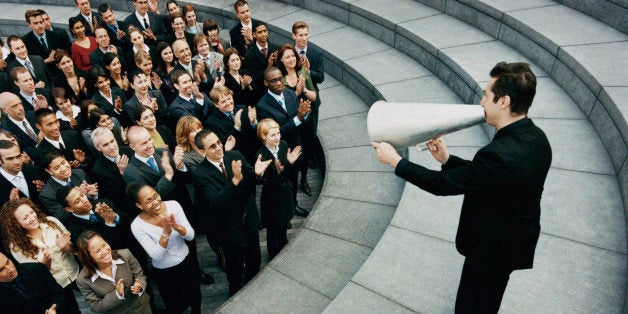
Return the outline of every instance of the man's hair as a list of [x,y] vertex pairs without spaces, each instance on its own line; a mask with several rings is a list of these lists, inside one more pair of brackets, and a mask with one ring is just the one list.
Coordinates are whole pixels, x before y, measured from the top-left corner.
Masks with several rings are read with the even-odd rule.
[[151,60],[152,62],[152,58],[149,53],[143,50],[138,50],[134,55],[134,60],[136,64],[139,64],[143,62],[143,60]]
[[17,66],[10,71],[10,76],[13,82],[17,82],[18,80],[18,75],[24,73],[30,73],[27,69],[21,66]]
[[174,84],[179,84],[179,78],[184,75],[188,75],[190,74],[186,71],[179,69],[175,70],[174,70],[171,75],[173,85]]
[[307,23],[303,21],[298,21],[294,23],[292,27],[292,33],[296,35],[296,34],[299,29],[306,28],[310,29],[309,28]]
[[203,23],[203,34],[205,34],[206,35],[208,31],[215,30],[219,30],[219,26],[214,19],[206,19]]
[[0,134],[3,135],[8,138],[12,138],[16,140],[17,142],[17,139],[15,135],[11,132],[3,129],[0,129]]
[[51,109],[47,108],[40,108],[35,111],[35,118],[36,124],[40,124],[41,125],[42,120],[46,117],[50,115],[55,115],[55,114]]
[[221,96],[228,95],[233,95],[233,92],[227,87],[223,85],[222,85],[214,87],[210,92],[210,95],[209,95],[212,102],[216,103],[219,101],[219,97]]
[[42,13],[38,10],[26,10],[25,14],[25,18],[27,23],[30,24],[30,18],[32,18],[37,17],[42,15]]
[[7,42],[6,40],[9,49],[11,49],[12,42],[14,42],[20,40],[20,41],[23,40],[19,37],[15,35],[11,35],[7,37]]
[[35,9],[40,13],[42,14],[40,15],[48,15],[46,11],[42,9]]
[[244,0],[237,0],[234,4],[234,11],[237,12],[239,7],[246,5],[248,5],[248,2]]
[[108,10],[112,10],[113,11],[111,7],[108,3],[101,3],[98,7],[98,12],[102,14],[108,11]]
[[18,145],[11,141],[7,140],[0,140],[0,150],[5,149],[10,149],[14,147],[19,147]]
[[193,39],[193,43],[195,48],[204,40],[209,44],[209,40],[207,38],[204,34],[199,33],[195,35]]
[[256,32],[257,28],[263,25],[263,27],[264,25],[267,29],[268,27],[266,23],[262,21],[254,20],[252,23],[252,31],[255,32]]
[[91,133],[90,136],[93,143],[94,147],[98,147],[100,143],[99,138],[99,136],[107,134],[111,134],[113,137],[113,132],[109,129],[105,127],[97,127],[99,128],[95,128]]
[[195,137],[194,140],[195,145],[200,149],[204,149],[204,147],[203,140],[208,136],[215,133],[210,130],[206,129],[202,129],[204,130],[199,131]]
[[57,202],[58,203],[64,207],[69,207],[69,204],[67,200],[67,197],[74,187],[65,186],[61,186],[57,191],[55,197],[55,198]]
[[493,101],[494,103],[500,98],[504,96],[509,96],[510,100],[510,112],[516,114],[527,114],[528,110],[532,104],[536,91],[537,80],[534,74],[530,68],[529,64],[520,62],[515,63],[499,62],[490,72],[490,76],[497,79],[492,87],[492,91],[495,95]]
[[64,155],[58,150],[54,149],[46,152],[42,155],[41,159],[41,163],[44,167],[46,169],[48,168],[51,162],[60,157],[61,157],[65,159]]
[[281,74],[281,70],[278,67],[274,66],[270,66],[272,67],[268,67],[264,72],[264,78],[265,80],[268,75],[268,74],[274,71],[279,71]]

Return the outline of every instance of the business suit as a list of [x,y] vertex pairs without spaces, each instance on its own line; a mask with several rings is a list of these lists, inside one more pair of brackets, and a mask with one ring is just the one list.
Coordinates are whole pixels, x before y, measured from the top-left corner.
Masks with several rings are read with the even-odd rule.
[[[169,124],[169,113],[168,106],[164,97],[160,90],[148,90],[148,94],[149,94],[151,98],[156,98],[158,110],[154,112],[158,124]],[[135,122],[134,111],[140,104],[139,100],[135,94],[129,99],[129,100],[125,102],[123,108],[125,112],[129,117],[130,121]]]
[[[103,22],[103,26],[106,30],[109,36],[110,40],[110,44],[126,49],[130,48],[132,44],[129,39],[128,34],[121,39],[117,37],[117,33],[107,24]],[[117,25],[116,27],[126,33],[128,32],[128,24],[123,21],[116,21]]]
[[[44,207],[46,214],[56,217],[64,224],[67,219],[69,214],[65,210],[63,206],[56,201],[56,192],[62,185],[57,182],[51,177],[47,181],[39,194],[39,198]],[[79,169],[72,169],[70,179],[72,186],[77,187],[81,185],[84,181],[91,185],[91,180],[83,170]]]
[[264,73],[268,66],[268,58],[273,52],[277,51],[278,47],[268,41],[267,45],[268,49],[266,59],[263,55],[256,43],[252,43],[246,52],[245,57],[246,55],[242,68],[252,77],[254,86],[257,88],[257,95],[256,100],[258,100],[263,96],[266,91],[266,88],[264,84]]
[[90,23],[94,28],[94,29],[102,22],[101,15],[99,12],[92,11],[91,17],[92,21],[88,21],[82,14],[80,11],[78,15],[76,15],[76,18],[79,18],[83,24],[85,28],[85,35],[95,37],[95,35],[90,26]]
[[[213,87],[214,83],[214,79],[212,78],[211,73],[207,66],[203,69],[206,76],[206,81],[202,81],[198,86],[199,90],[207,95],[208,95]],[[183,66],[180,61],[174,68],[171,74],[177,70],[181,70],[187,73],[189,73]],[[190,62],[192,73],[194,73],[194,69],[195,69],[198,62],[197,60],[192,59]],[[191,76],[192,80],[195,80],[193,74]],[[172,76],[171,79],[172,81]]]
[[[98,183],[99,189],[99,196],[111,200],[115,205],[118,208],[129,216],[133,218],[141,212],[125,194],[127,184],[115,163],[105,157],[105,156],[101,154],[97,158],[93,168],[92,169],[92,177],[94,181]],[[119,156],[126,155],[130,160],[133,156],[133,151],[127,147],[120,147]]]
[[[256,106],[258,100],[259,100],[257,88],[253,82],[251,82],[252,89],[247,88],[243,89],[240,83],[227,71],[223,76],[225,82],[225,86],[231,90],[233,94],[234,103],[249,106]],[[241,70],[240,75],[246,74]],[[266,87],[261,87],[264,89]]]
[[[95,91],[91,99],[97,103],[98,107],[102,109],[111,117],[115,117],[120,123],[124,127],[128,127],[134,124],[128,116],[124,111],[118,112],[115,109],[114,105],[108,101],[105,97],[101,95],[100,91]],[[126,101],[127,101],[125,93],[123,90],[117,87],[111,87],[112,100],[115,104],[115,101],[119,96],[122,101],[123,106]]]
[[203,60],[203,57],[198,54],[197,54],[191,59],[195,60],[200,61],[204,61],[207,69],[211,73],[211,77],[214,79],[218,76],[218,72],[219,68],[216,68],[215,64],[216,60],[219,61],[220,67],[221,68],[223,68],[223,55],[219,53],[210,51],[210,52],[206,58],[207,58],[207,60]]
[[[6,122],[3,127],[6,130],[14,134],[16,138],[21,149],[31,155],[37,144],[38,143],[34,140],[24,131],[10,119],[7,116]],[[24,120],[26,120],[29,124],[35,134],[37,134],[38,130],[35,125],[34,115],[34,111],[26,111]]]
[[261,120],[265,118],[271,118],[277,122],[280,126],[281,138],[287,142],[289,148],[293,148],[296,146],[300,145],[299,130],[293,119],[297,114],[299,103],[296,95],[292,90],[284,89],[283,94],[285,101],[286,110],[284,110],[277,100],[267,93],[261,98],[256,107],[258,120]]
[[[261,260],[258,229],[260,220],[254,196],[255,183],[255,175],[252,168],[241,153],[232,150],[224,153],[223,161],[228,177],[206,159],[193,171],[193,177],[195,189],[195,201],[199,226],[199,232],[212,235],[216,240],[216,244],[223,247],[226,260],[227,276],[229,284],[229,291],[233,295],[241,288],[243,278],[245,283],[255,276],[259,270]],[[237,187],[232,182],[233,174],[230,166],[234,160],[242,160],[242,180]]]
[[[103,59],[105,53],[98,47],[93,51],[89,54],[89,58],[92,65],[95,67],[97,66],[103,68],[101,69],[106,69],[104,64]],[[124,49],[120,46],[115,45],[117,52],[117,56],[121,64],[123,71],[127,71],[128,69],[125,57],[124,56]]]
[[61,137],[64,143],[65,149],[61,149],[54,146],[44,138],[35,148],[31,156],[36,165],[43,169],[46,167],[41,164],[41,157],[47,152],[51,150],[56,150],[62,153],[68,162],[69,161],[75,160],[73,149],[81,149],[85,154],[86,158],[81,167],[84,171],[90,172],[93,165],[93,158],[91,155],[89,150],[80,137],[79,133],[73,130],[68,130],[64,131],[61,131]]
[[[25,164],[22,169],[22,173],[27,184],[28,188],[29,198],[34,201],[38,205],[40,205],[38,196],[39,194],[33,182],[35,180],[42,180],[39,169],[31,165]],[[13,183],[8,181],[3,175],[0,175],[0,204],[3,204],[9,200],[9,195],[12,189],[16,187]],[[20,191],[19,194],[19,198],[27,197],[27,196]]]
[[[232,47],[238,50],[240,56],[244,56],[246,54],[247,48],[245,44],[245,40],[241,33],[243,27],[241,22],[239,20],[236,25],[229,31],[231,46]],[[252,19],[251,26],[257,21]],[[254,41],[250,45],[254,45]],[[227,47],[222,47],[225,49]]]
[[317,132],[319,109],[321,102],[318,84],[322,83],[324,80],[324,65],[322,53],[311,45],[308,45],[306,52],[306,56],[309,61],[310,65],[309,73],[317,95],[316,101],[312,102],[311,107],[311,111],[309,114],[309,118],[306,124],[310,124],[313,136],[310,140],[314,140]]
[[200,105],[197,101],[193,100],[188,101],[184,99],[179,95],[174,99],[169,108],[170,112],[170,116],[176,126],[176,122],[182,117],[186,115],[190,115],[196,117],[202,122],[203,122],[216,110],[214,105],[207,95],[205,93],[203,100],[203,105]]
[[473,294],[478,287],[468,283],[467,278],[481,277],[485,278],[498,277],[505,290],[510,272],[517,269],[532,268],[535,249],[540,230],[540,203],[544,182],[551,163],[551,148],[543,131],[537,127],[526,117],[498,130],[491,143],[479,150],[471,162],[451,155],[440,171],[432,171],[403,159],[398,164],[395,170],[396,174],[411,183],[435,195],[450,195],[465,194],[456,239],[457,250],[466,258],[459,290],[456,308],[467,308],[467,296]]
[[56,281],[47,268],[42,263],[24,263],[20,264],[15,264],[20,282],[23,286],[23,290],[28,298],[14,289],[3,283],[0,286],[0,309],[6,313],[24,314],[39,313],[43,313],[54,304],[56,304],[57,313],[68,313],[69,309],[66,303],[63,289]]
[[[49,106],[53,106],[53,101],[51,93],[51,90],[47,88],[35,88],[35,92],[37,95],[41,95],[45,97],[47,101]],[[20,99],[21,100],[24,107],[25,111],[33,111],[35,110],[34,106],[31,101],[27,99],[18,91],[16,94]]]
[[246,158],[249,163],[254,163],[256,158],[255,152],[259,146],[256,133],[252,126],[248,117],[248,107],[240,105],[234,105],[234,114],[241,109],[243,110],[240,118],[241,126],[240,130],[235,129],[234,125],[235,125],[234,121],[223,112],[217,109],[211,114],[207,120],[203,122],[203,127],[212,131],[216,134],[223,144],[224,144],[229,136],[233,135],[236,140],[236,145],[234,149],[242,153]]
[[[87,99],[88,93],[83,92],[82,90],[77,94],[74,90],[69,84],[64,74],[61,73],[55,77],[52,84],[56,87],[61,87],[65,89],[67,94],[75,98],[76,100],[75,104],[81,104],[82,100]],[[87,78],[89,78],[89,73],[83,70],[79,69],[75,67],[74,69],[78,78],[82,77],[86,78],[86,88],[89,92],[93,87],[89,86]]]
[[256,155],[261,155],[261,161],[273,160],[262,176],[263,185],[260,200],[261,219],[263,225],[267,230],[267,248],[271,259],[278,254],[281,249],[288,243],[286,233],[291,219],[294,217],[295,207],[291,192],[294,188],[290,182],[291,174],[295,171],[293,166],[287,161],[287,151],[288,149],[286,141],[280,141],[277,154],[279,160],[285,169],[279,174],[275,165],[276,159],[267,147],[263,146],[257,151]]
[[115,251],[120,255],[120,259],[123,263],[117,265],[116,275],[114,279],[116,282],[122,278],[124,282],[124,300],[120,300],[116,295],[115,288],[115,283],[99,277],[93,282],[90,278],[85,278],[87,271],[85,268],[82,269],[76,281],[81,292],[90,304],[92,311],[102,313],[152,313],[149,302],[150,298],[146,292],[140,296],[133,294],[130,289],[136,279],[139,280],[140,285],[145,288],[147,287],[146,277],[141,267],[138,262],[129,250],[122,249]]
[[[156,47],[159,42],[163,41],[168,42],[168,34],[165,26],[160,16],[150,11],[146,13],[148,17],[148,22],[152,31],[156,38],[156,41],[147,39],[144,41],[147,45],[151,46],[151,50]],[[124,21],[128,26],[133,25],[140,29],[142,31],[147,31],[142,22],[139,21],[134,10],[134,12],[126,17]]]
[[[194,39],[195,35],[184,31],[184,36],[185,40],[189,47],[192,54],[193,55],[197,54],[196,46],[194,44]],[[177,39],[174,34],[175,33],[169,33],[167,42],[172,46],[172,45]],[[172,28],[170,23],[166,25],[168,26],[166,27]]]
[[[48,58],[51,50],[65,49],[69,54],[71,51],[71,43],[67,35],[63,36],[55,32],[45,31],[48,50],[43,46],[36,35],[31,31],[22,37],[22,39],[30,55],[37,55],[43,58],[44,60]],[[47,64],[48,69],[53,76],[61,73],[53,61]]]
[[[44,82],[46,88],[51,88],[49,81],[49,77],[52,77],[42,57],[37,55],[29,55],[28,58],[32,65],[35,73],[33,79],[36,85],[40,81]],[[6,71],[7,75],[7,80],[11,82],[12,88],[16,94],[19,90],[11,78],[10,73],[12,69],[19,66],[27,69],[27,67],[21,63],[17,58],[7,65]]]

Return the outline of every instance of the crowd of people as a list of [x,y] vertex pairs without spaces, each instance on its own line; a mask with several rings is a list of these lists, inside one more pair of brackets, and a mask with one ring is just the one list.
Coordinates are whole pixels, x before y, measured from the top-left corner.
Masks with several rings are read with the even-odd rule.
[[[196,247],[196,235],[204,234],[228,280],[230,294],[235,294],[259,272],[261,261],[259,231],[266,229],[269,257],[274,258],[288,242],[287,231],[294,215],[307,216],[309,212],[297,204],[297,188],[311,196],[306,173],[319,166],[316,134],[320,101],[318,86],[325,79],[322,53],[308,44],[309,26],[300,20],[292,26],[293,43],[270,43],[267,24],[253,18],[247,1],[237,0],[233,7],[239,21],[225,37],[216,21],[209,19],[199,23],[194,5],[181,6],[174,0],[168,0],[162,15],[156,0],[133,0],[135,11],[122,21],[117,19],[110,5],[103,3],[94,12],[88,0],[74,0],[79,13],[67,21],[71,37],[64,29],[53,28],[48,14],[41,9],[27,10],[24,17],[31,31],[22,36],[10,35],[5,42],[11,54],[0,57],[0,203],[0,308],[11,313],[80,313],[74,291],[80,291],[95,313],[149,313],[165,310],[155,307],[152,286],[157,288],[168,313],[180,313],[190,308],[193,313],[201,313],[201,284],[213,284],[213,278],[201,269]],[[262,185],[259,205],[256,200],[256,186]]]

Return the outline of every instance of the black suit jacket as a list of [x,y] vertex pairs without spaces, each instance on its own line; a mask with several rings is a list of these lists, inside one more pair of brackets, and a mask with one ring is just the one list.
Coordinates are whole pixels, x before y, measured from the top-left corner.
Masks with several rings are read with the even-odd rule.
[[[242,56],[246,55],[247,48],[246,48],[245,44],[245,40],[241,33],[242,27],[243,29],[241,22],[238,20],[237,24],[229,31],[230,37],[231,47],[236,48],[238,51],[240,56]],[[252,25],[257,21],[253,19],[252,19],[252,21],[251,25]],[[254,43],[249,44],[254,46]],[[225,49],[228,47],[222,47]]]
[[294,166],[289,164],[287,157],[287,143],[282,140],[279,145],[278,158],[285,169],[279,174],[275,165],[275,157],[265,145],[261,147],[256,154],[262,156],[261,161],[273,160],[266,170],[262,178],[263,184],[260,200],[260,205],[261,217],[263,224],[266,228],[285,228],[290,221],[294,216],[295,205],[294,207],[293,188],[294,188],[290,182],[291,175],[294,174]]
[[[95,35],[92,31],[89,25],[90,21],[87,21],[83,15],[79,12],[77,16],[76,17],[80,19],[83,24],[85,28],[85,35],[95,37]],[[101,15],[99,12],[93,11],[92,12],[92,19],[95,20],[96,24],[99,25],[102,23]],[[91,21],[91,22],[92,26],[94,21]]]
[[[34,92],[38,95],[43,95],[46,99],[50,107],[54,107],[51,92],[51,90],[47,88],[36,88]],[[21,93],[20,94],[19,91],[15,93],[20,99],[21,100],[24,107],[25,111],[34,111],[34,108],[33,104],[23,97]]]
[[0,282],[0,307],[4,313],[26,314],[37,313],[44,313],[52,304],[56,304],[57,313],[67,313],[69,309],[65,301],[63,288],[59,285],[46,267],[40,263],[25,263],[16,265],[18,276],[28,296],[28,300],[11,288]]
[[261,98],[257,105],[257,117],[260,121],[265,118],[271,118],[277,122],[280,126],[281,138],[287,142],[290,148],[300,145],[299,129],[293,120],[297,113],[299,103],[296,94],[291,90],[285,88],[283,92],[287,113],[282,107],[272,96],[267,93]]
[[[128,115],[123,111],[119,113],[116,111],[114,105],[110,103],[107,99],[102,96],[99,91],[95,91],[92,97],[92,100],[97,103],[98,107],[104,110],[108,114],[112,117],[115,117],[124,127],[128,127],[134,124],[130,119]],[[112,99],[114,103],[118,96],[122,99],[123,104],[127,102],[126,96],[124,91],[117,87],[111,87]]]
[[246,56],[244,63],[242,67],[253,79],[254,86],[257,88],[257,96],[256,100],[260,99],[266,91],[266,88],[264,84],[264,73],[268,66],[268,58],[273,52],[277,51],[278,47],[272,43],[268,42],[268,47],[267,58],[265,58],[255,43],[252,43],[249,48],[246,52]]
[[[30,156],[37,144],[37,142],[32,139],[23,130],[7,117],[3,128],[8,131],[12,133],[16,136],[19,145],[21,149],[26,151]],[[35,125],[34,115],[34,111],[25,111],[25,118],[28,122],[35,133],[37,134],[38,130]]]
[[[34,82],[43,81],[45,84],[45,88],[52,88],[49,82],[49,78],[53,78],[47,67],[42,57],[37,55],[29,55],[29,59],[33,67],[35,73]],[[26,68],[16,59],[8,64],[6,69],[7,79],[12,85],[12,90],[16,93],[20,90],[15,84],[11,78],[10,73],[12,69],[19,66]]]
[[[157,44],[162,41],[168,41],[168,33],[164,24],[160,16],[150,11],[147,12],[148,16],[148,21],[151,29],[156,38],[156,41],[146,39],[145,42],[147,45],[151,46],[151,49],[156,48]],[[140,22],[136,16],[134,11],[129,15],[125,18],[124,22],[128,25],[134,25],[142,31],[146,30],[143,25],[143,22]]]
[[72,242],[75,243],[80,234],[85,231],[92,231],[97,232],[103,236],[105,240],[109,243],[112,249],[116,249],[129,248],[128,243],[133,237],[130,230],[131,219],[126,214],[119,212],[110,200],[100,198],[95,201],[90,201],[92,204],[92,210],[95,211],[97,203],[106,203],[112,210],[118,214],[119,222],[116,226],[107,226],[103,220],[95,221],[91,221],[87,219],[80,218],[72,214],[69,214],[67,219],[63,224],[70,233]]
[[[214,79],[212,78],[211,73],[209,69],[209,67],[205,66],[204,70],[206,77],[206,82],[201,82],[199,86],[199,90],[207,95],[209,95],[210,92],[213,87],[214,83]],[[172,72],[170,74],[174,73],[177,70],[181,70],[186,72],[187,74],[187,70],[182,66],[180,62],[174,67],[174,68]],[[191,68],[194,70],[198,62],[199,61],[191,59]],[[192,75],[192,80],[194,80],[194,78]],[[172,76],[171,79],[172,81]]]
[[65,149],[58,149],[44,138],[35,148],[31,157],[35,163],[37,165],[42,169],[46,168],[41,163],[42,156],[47,152],[51,150],[57,150],[63,154],[67,161],[75,160],[73,149],[81,149],[86,155],[86,159],[81,168],[88,172],[90,172],[93,165],[93,158],[91,155],[90,151],[84,143],[78,132],[73,130],[61,131],[61,137],[64,143]]
[[[33,201],[38,205],[41,205],[38,198],[39,194],[33,182],[35,180],[43,180],[38,169],[34,166],[25,164],[22,169],[23,174],[27,183],[29,194],[29,198]],[[0,204],[4,204],[5,202],[9,200],[9,196],[11,191],[15,186],[4,177],[5,176],[0,175]],[[26,197],[20,190],[19,194],[19,198]]]
[[248,107],[241,105],[234,105],[234,113],[241,109],[243,110],[241,117],[241,129],[236,131],[234,121],[231,119],[221,111],[216,109],[203,124],[204,127],[214,132],[222,142],[224,144],[229,136],[233,135],[236,140],[236,145],[234,149],[240,151],[250,163],[254,163],[256,158],[255,153],[259,145],[256,132],[251,125],[248,116]]
[[[39,199],[44,206],[45,212],[47,214],[58,218],[64,224],[68,216],[68,213],[61,204],[56,201],[56,192],[62,185],[57,182],[51,177],[50,177],[42,189],[39,195]],[[90,179],[84,171],[80,169],[72,169],[70,180],[73,186],[77,187],[81,185],[84,181],[90,184],[92,183]]]
[[[162,93],[158,90],[149,90],[148,92],[151,98],[156,98],[158,110],[154,113],[157,119],[158,124],[166,125],[170,122],[169,120],[169,113],[168,106]],[[126,102],[123,107],[126,114],[133,123],[136,123],[133,115],[135,108],[141,104],[134,93],[133,96]]]
[[184,99],[178,95],[171,104],[169,108],[170,116],[173,120],[174,124],[182,117],[186,115],[191,115],[197,118],[203,123],[215,110],[215,106],[206,94],[204,96],[204,102],[202,106],[196,102],[193,105],[191,102]]
[[[37,55],[46,60],[49,56],[51,50],[65,49],[68,53],[71,53],[71,43],[67,35],[63,36],[59,33],[56,32],[46,31],[46,39],[49,50],[46,50],[34,33],[31,31],[23,36],[22,39],[30,55]],[[53,76],[57,75],[61,73],[53,61],[47,64],[48,69]]]
[[[119,170],[116,164],[111,161],[101,154],[97,159],[92,170],[92,177],[94,181],[98,183],[99,191],[99,197],[105,198],[111,200],[117,208],[129,216],[133,218],[139,214],[139,210],[129,198],[125,194],[127,184]],[[133,151],[127,147],[120,147],[119,155],[126,155],[130,160],[133,156]]]
[[409,162],[404,159],[396,166],[395,173],[409,182],[435,195],[465,195],[462,207],[456,242],[457,249],[462,255],[473,259],[488,270],[506,267],[513,270],[532,267],[535,249],[540,231],[540,204],[543,187],[551,162],[552,155],[550,145],[543,131],[534,125],[530,119],[525,118],[498,130],[492,142],[478,151],[471,162],[452,155],[440,171],[434,171]]
[[[73,96],[76,100],[76,104],[80,104],[84,99],[88,99],[88,94],[81,91],[77,95],[73,89],[72,89],[63,73],[59,73],[53,80],[53,85],[56,87],[61,87],[65,89],[67,94]],[[79,69],[75,67],[74,69],[77,77],[82,77],[86,78],[86,85],[88,91],[94,89],[94,87],[90,87],[89,80],[89,73],[83,70]]]
[[315,89],[317,93],[317,99],[312,104],[312,110],[317,110],[321,104],[318,85],[324,81],[324,65],[322,53],[311,45],[308,45],[306,52],[306,56],[310,63],[310,76]]
[[[246,214],[248,228],[253,231],[257,231],[259,224],[259,215],[255,201],[254,191],[256,182],[253,169],[239,152],[234,150],[225,152],[223,159],[228,174],[228,178],[217,168],[206,159],[193,171],[193,175],[195,190],[195,200],[199,230],[203,233],[210,233],[215,236],[219,245],[246,245],[246,238],[242,227],[243,218]],[[231,168],[231,163],[236,160],[242,160],[243,180],[236,187],[232,182],[233,174]]]
[[[103,60],[104,54],[100,48],[96,48],[95,50],[90,53],[89,58],[92,65],[102,67],[100,68],[105,69],[105,66]],[[117,56],[120,62],[124,72],[128,69],[125,57],[125,51],[121,46],[115,45],[117,50]]]
[[[103,21],[102,26],[106,29],[110,39],[110,43],[118,47],[124,48],[125,50],[130,48],[132,44],[129,39],[128,35],[126,35],[121,39],[117,37],[117,33],[107,25]],[[128,24],[123,21],[117,21],[117,28],[121,30],[128,34]]]

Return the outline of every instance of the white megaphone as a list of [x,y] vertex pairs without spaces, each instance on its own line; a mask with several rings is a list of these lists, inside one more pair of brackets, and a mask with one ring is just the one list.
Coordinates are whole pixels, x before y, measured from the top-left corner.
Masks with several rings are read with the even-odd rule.
[[367,119],[367,127],[370,139],[374,142],[388,142],[397,149],[405,148],[422,143],[434,138],[485,122],[485,114],[483,108],[479,105],[455,104],[413,103],[394,103],[382,101],[377,101],[370,108]]

